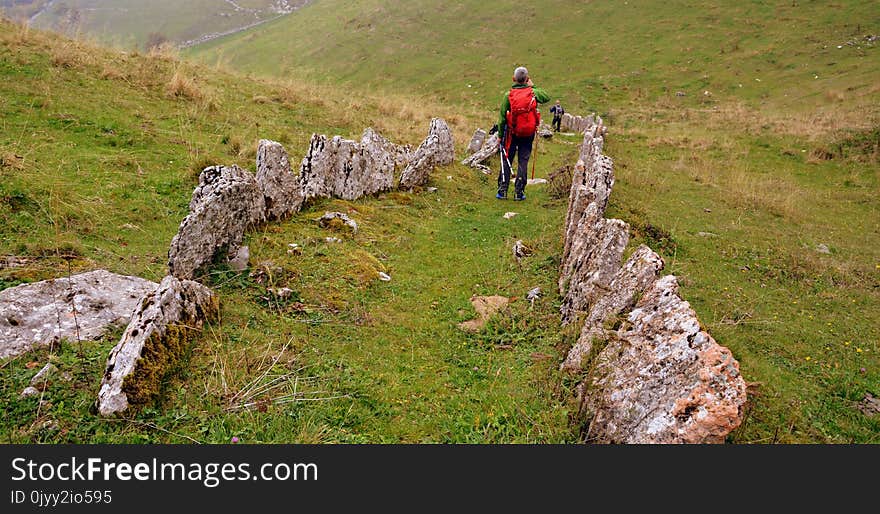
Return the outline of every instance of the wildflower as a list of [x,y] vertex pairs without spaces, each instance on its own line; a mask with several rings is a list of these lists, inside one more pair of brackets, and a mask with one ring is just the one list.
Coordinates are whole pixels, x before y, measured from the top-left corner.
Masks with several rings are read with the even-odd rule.
[[845,347],[846,346],[848,346],[852,343],[849,341],[848,341],[844,342]]
[[234,444],[240,443],[238,442],[240,441],[239,438],[237,436],[233,436],[231,439],[231,443]]
[[806,361],[810,361],[811,359],[810,355],[809,357],[808,355],[805,359]]
[[856,351],[858,353],[862,353],[863,350],[861,348],[857,348]]

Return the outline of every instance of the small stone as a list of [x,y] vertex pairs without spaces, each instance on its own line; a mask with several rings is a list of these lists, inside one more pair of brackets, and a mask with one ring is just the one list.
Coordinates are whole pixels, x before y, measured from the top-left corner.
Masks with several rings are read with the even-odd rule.
[[700,237],[717,237],[717,234],[716,234],[709,232],[699,232],[696,234]]
[[358,224],[347,215],[339,212],[327,212],[317,220],[320,226],[325,227],[332,221],[335,219],[341,220],[346,226],[350,227],[353,233],[358,233]]
[[546,184],[548,181],[545,179],[541,178],[537,178],[535,179],[528,179],[527,181],[527,185],[535,185]]
[[234,257],[230,258],[228,262],[230,268],[237,272],[242,272],[246,270],[249,264],[250,255],[248,246],[242,246],[237,251]]
[[278,298],[283,300],[289,298],[296,292],[288,287],[284,287],[273,290],[274,295]]
[[686,96],[686,92],[682,91],[678,91],[675,93],[677,97],[682,97]]
[[303,252],[303,247],[296,243],[290,243],[292,244],[288,244],[288,248],[287,253],[291,255],[301,255]]
[[380,280],[385,282],[389,282],[392,280],[391,276],[383,272],[379,272],[378,275]]
[[819,253],[826,254],[830,254],[831,252],[828,246],[824,244],[819,244],[815,247],[815,251]]
[[40,385],[44,385],[48,381],[49,377],[57,371],[57,367],[51,363],[47,363],[31,380],[30,385],[35,387]]
[[438,191],[438,188],[436,187],[431,187],[427,188],[427,190],[429,193],[433,193]]
[[334,237],[328,237],[324,238],[324,240],[325,242],[333,244],[336,243],[341,243],[342,241],[341,239]]
[[529,291],[526,295],[526,300],[533,304],[535,300],[541,297],[542,291],[540,287],[535,287]]
[[503,218],[507,219],[511,219],[519,214],[515,212],[506,212],[503,216]]
[[33,386],[29,386],[23,390],[20,395],[21,398],[26,398],[33,397],[41,395],[41,391]]
[[448,180],[452,180],[454,178],[450,175],[449,175],[445,178]]

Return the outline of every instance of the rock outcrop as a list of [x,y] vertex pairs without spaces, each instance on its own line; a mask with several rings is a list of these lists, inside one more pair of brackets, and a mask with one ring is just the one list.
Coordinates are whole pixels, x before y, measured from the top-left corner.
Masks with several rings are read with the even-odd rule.
[[670,443],[722,443],[729,433],[741,424],[747,387],[739,371],[739,366],[728,349],[718,345],[710,335],[701,329],[695,314],[687,302],[679,298],[677,282],[675,276],[667,276],[654,283],[630,314],[626,325],[620,329],[597,358],[595,369],[585,386],[583,412],[590,421],[586,440],[599,442],[645,444]]
[[[585,134],[578,161],[574,168],[569,205],[564,228],[564,245],[560,268],[559,289],[564,298],[561,307],[562,323],[582,322],[579,336],[560,368],[573,373],[588,372],[578,388],[579,419],[586,424],[587,441],[613,443],[719,443],[741,423],[746,394],[745,383],[729,350],[717,344],[701,327],[692,308],[680,297],[675,276],[658,278],[663,266],[662,258],[646,246],[640,246],[622,267],[620,259],[629,239],[627,223],[603,218],[614,182],[612,161],[602,154],[605,130],[600,119],[587,118],[578,128]],[[571,118],[568,123],[582,123]]]
[[199,270],[210,263],[221,250],[226,251],[231,256],[235,255],[247,229],[265,220],[266,207],[263,191],[259,188],[254,175],[236,166],[214,166],[205,169],[200,176],[199,183],[192,196],[189,213],[181,223],[178,233],[173,239],[169,251],[169,270],[171,275],[181,279],[193,279]]
[[593,349],[594,342],[605,337],[605,324],[619,315],[632,309],[639,296],[658,279],[660,271],[664,268],[663,260],[655,252],[645,245],[641,245],[613,277],[608,287],[607,293],[599,296],[590,306],[578,339],[567,355],[561,367],[566,371],[578,373],[584,368],[587,359]]
[[578,132],[580,133],[596,125],[602,125],[600,118],[598,122],[594,115],[583,117],[565,113],[562,117],[560,125],[560,130],[564,132]]
[[218,311],[217,299],[210,289],[194,281],[180,280],[173,276],[166,276],[156,289],[141,300],[120,340],[110,353],[97,400],[97,410],[103,417],[122,413],[131,406],[144,404],[154,399],[160,388],[162,378],[186,353],[205,321],[214,318]]
[[499,154],[499,147],[500,143],[497,135],[493,134],[486,139],[482,146],[477,152],[461,161],[463,165],[483,170],[485,172],[488,168],[482,164],[493,156]]
[[365,132],[360,143],[337,136],[328,139],[326,135],[312,135],[308,152],[301,165],[300,183],[305,201],[315,198],[326,198],[335,197],[351,200],[393,189],[395,169],[407,160],[408,152],[405,147],[395,145],[368,128]]
[[0,291],[0,359],[16,356],[36,348],[47,347],[62,341],[93,340],[101,338],[110,329],[127,324],[140,298],[157,288],[156,283],[137,277],[118,275],[102,269],[67,277],[21,285]]
[[296,175],[292,173],[287,152],[280,143],[264,139],[259,141],[256,163],[257,170],[256,177],[257,184],[264,197],[267,220],[282,219],[300,210],[304,200],[303,193]]
[[413,153],[407,166],[402,172],[399,184],[399,189],[410,189],[417,186],[422,186],[428,182],[431,171],[437,166],[450,165],[454,160],[454,143],[452,133],[445,121],[439,118],[432,119],[428,136]]
[[474,133],[470,142],[468,146],[468,155],[472,155],[481,149],[487,137],[487,132],[481,128],[478,128]]

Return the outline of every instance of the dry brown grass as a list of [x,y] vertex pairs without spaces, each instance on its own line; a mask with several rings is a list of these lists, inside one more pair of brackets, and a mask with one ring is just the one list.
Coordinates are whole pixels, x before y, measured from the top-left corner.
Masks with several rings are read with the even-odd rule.
[[177,68],[169,82],[167,83],[165,91],[167,96],[177,98],[192,100],[201,100],[204,96],[202,89],[197,85],[195,81],[191,78],[180,68]]

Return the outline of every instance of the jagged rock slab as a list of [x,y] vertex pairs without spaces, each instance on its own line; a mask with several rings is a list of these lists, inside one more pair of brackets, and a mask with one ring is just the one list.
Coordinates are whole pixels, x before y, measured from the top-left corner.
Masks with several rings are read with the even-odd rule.
[[593,216],[600,219],[604,215],[614,183],[613,161],[599,152],[598,148],[591,144],[589,153],[585,156],[587,160],[581,159],[576,163],[573,173],[569,204],[565,222],[563,255],[561,261],[561,272],[559,284],[560,292],[565,293],[565,284],[569,277],[572,257],[572,249],[583,236],[584,218],[587,207],[595,202],[597,211]]
[[428,183],[431,171],[437,166],[450,165],[454,160],[454,142],[451,130],[442,118],[434,118],[431,122],[430,130],[427,137],[413,153],[407,166],[402,172],[399,184],[399,189],[408,189]]
[[214,318],[218,312],[217,298],[210,289],[194,281],[180,280],[172,276],[166,276],[155,290],[142,299],[120,340],[110,352],[98,396],[97,409],[101,416],[110,416],[122,413],[132,406],[141,405],[153,400],[158,392],[163,378],[187,351],[206,320]]
[[64,339],[71,341],[100,339],[109,329],[128,323],[139,299],[156,288],[156,283],[137,277],[118,275],[102,269],[72,276],[17,286],[0,291],[0,359],[16,356],[31,350],[52,345]]
[[585,390],[583,412],[590,421],[586,440],[597,442],[643,444],[678,443],[721,443],[742,421],[747,387],[739,371],[739,365],[728,349],[720,345],[706,332],[701,329],[696,315],[688,303],[679,297],[677,278],[668,275],[654,283],[630,314],[627,322],[599,355]]
[[259,188],[263,194],[266,210],[266,218],[270,220],[281,219],[299,211],[303,203],[303,194],[296,175],[292,173],[287,152],[280,143],[264,139],[259,141],[256,164],[257,168],[256,179]]
[[662,258],[647,246],[641,244],[611,280],[607,293],[599,297],[590,307],[577,341],[569,351],[560,369],[574,373],[581,372],[593,348],[594,342],[605,335],[604,324],[613,318],[632,309],[640,295],[657,280],[664,265]]
[[367,127],[362,135],[361,142],[362,147],[368,149],[372,153],[378,154],[383,152],[390,155],[395,165],[395,169],[401,169],[407,165],[411,157],[412,149],[409,145],[401,145],[394,143],[380,135],[371,128]]
[[263,191],[259,188],[254,175],[236,166],[213,166],[202,171],[199,183],[192,196],[189,213],[182,222],[178,232],[173,239],[169,251],[169,271],[171,275],[183,279],[192,279],[200,269],[211,263],[217,253],[224,249],[231,255],[235,255],[247,229],[265,220],[266,207]]
[[553,136],[553,132],[550,126],[542,123],[539,127],[537,133],[538,136],[547,139],[551,139]]
[[468,154],[471,155],[477,152],[482,148],[487,136],[487,132],[481,128],[478,128],[474,133],[470,142],[468,146]]
[[368,128],[365,132],[360,143],[337,136],[329,139],[325,136],[316,134],[312,136],[308,153],[301,163],[300,182],[305,200],[334,197],[350,200],[392,189],[394,184],[394,173],[396,168],[406,161],[409,153],[406,148],[395,145]]
[[598,207],[595,202],[590,204],[578,229],[567,272],[568,281],[561,307],[563,324],[568,324],[580,313],[585,311],[595,302],[609,291],[611,281],[621,266],[622,254],[629,240],[629,226],[624,221],[613,219],[605,219],[598,215]]
[[493,134],[486,140],[479,151],[461,161],[463,165],[476,168],[480,168],[480,165],[494,155],[499,154],[499,139],[497,135]]

